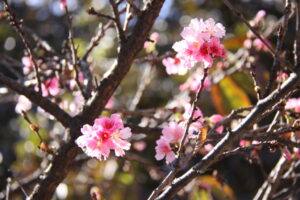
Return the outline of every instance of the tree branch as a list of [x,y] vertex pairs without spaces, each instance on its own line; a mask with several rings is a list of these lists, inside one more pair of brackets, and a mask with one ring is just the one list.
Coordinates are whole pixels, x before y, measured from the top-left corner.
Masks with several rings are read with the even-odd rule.
[[169,199],[171,198],[180,190],[194,178],[195,178],[200,171],[204,171],[215,162],[216,162],[218,158],[230,144],[238,138],[242,132],[244,130],[260,120],[262,117],[262,113],[263,113],[270,109],[276,104],[282,100],[288,98],[291,94],[291,92],[295,89],[297,85],[300,81],[299,75],[292,73],[289,79],[279,88],[265,98],[258,101],[256,105],[243,121],[239,124],[240,125],[231,132],[227,132],[226,136],[199,162],[193,166],[184,174],[173,181],[172,185],[167,188],[156,200]]

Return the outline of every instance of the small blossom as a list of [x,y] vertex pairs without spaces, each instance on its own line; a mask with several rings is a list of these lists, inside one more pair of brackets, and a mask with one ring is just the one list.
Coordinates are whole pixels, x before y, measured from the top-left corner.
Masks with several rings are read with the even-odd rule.
[[250,146],[251,142],[250,144],[250,141],[246,140],[240,140],[239,144],[241,147],[245,147]]
[[183,75],[187,73],[187,68],[184,66],[179,58],[175,57],[173,58],[169,57],[162,60],[164,61],[162,61],[163,65],[166,67],[166,71],[168,75],[173,74]]
[[161,159],[166,158],[166,160],[169,164],[170,163],[174,160],[175,160],[176,155],[175,154],[172,150],[168,141],[164,138],[161,138],[156,142],[157,146],[155,147],[156,153],[155,157],[157,161],[158,160],[163,160]]
[[67,4],[67,0],[60,0],[60,9],[63,10],[66,8]]
[[158,41],[160,37],[159,33],[155,32],[150,35],[150,40],[152,41],[147,41],[144,43],[144,47],[147,53],[150,53],[155,50],[155,46]]
[[116,156],[125,156],[125,150],[129,150],[131,145],[127,140],[131,135],[131,129],[127,127],[124,127],[122,120],[118,114],[113,114],[110,118],[106,117],[101,117],[95,120],[93,126],[88,125],[84,125],[81,129],[83,135],[77,138],[76,142],[79,147],[82,148],[85,153],[89,156],[94,157],[100,160],[104,159],[104,160],[108,158],[110,154],[110,150],[114,150]]
[[[254,47],[258,50],[268,51],[268,48],[260,39],[256,38],[253,42]],[[265,39],[264,40],[270,45],[269,41]]]
[[29,74],[30,70],[31,71],[33,67],[33,62],[31,58],[26,56],[25,55],[22,59],[22,64],[24,65],[23,69],[23,73],[26,75]]
[[135,150],[140,152],[144,150],[147,146],[146,142],[142,141],[137,141],[139,142],[135,142],[133,145],[133,146]]
[[254,19],[257,23],[258,22],[262,20],[263,20],[266,15],[266,11],[265,10],[262,10],[258,11]]
[[289,151],[287,147],[284,147],[282,151],[283,155],[284,156],[286,160],[291,160],[292,159],[292,155],[290,151]]
[[299,113],[300,111],[300,98],[291,98],[286,102],[285,109],[287,110],[289,109],[296,110],[294,111]]
[[18,98],[18,101],[15,108],[16,113],[21,114],[23,109],[24,112],[25,111],[27,111],[31,109],[32,105],[31,101],[26,97],[22,95],[21,94]]
[[155,150],[156,150],[156,154],[155,156],[156,160],[162,160],[164,157],[168,163],[171,163],[175,158],[175,152],[177,149],[181,140],[182,140],[184,132],[184,129],[183,124],[178,124],[175,122],[171,122],[166,126],[164,127],[162,131],[162,135],[158,141],[157,139]]
[[[203,76],[203,70],[201,69],[197,69],[197,71],[190,76],[187,80],[186,82],[179,86],[179,88],[181,91],[190,90],[196,93],[199,89],[201,85],[200,79],[201,80]],[[211,84],[211,83],[210,79],[206,78],[204,81],[203,90],[208,90],[210,88]]]
[[184,132],[184,127],[180,124],[175,123],[177,122],[170,122],[169,125],[163,128],[162,133],[164,138],[171,143],[175,143],[180,142],[183,136]]
[[[219,122],[223,120],[223,117],[221,115],[217,114],[213,115],[209,118],[209,119],[213,125],[214,125]],[[223,126],[219,126],[216,130],[218,133],[222,133],[224,128]]]
[[[49,96],[49,94],[53,96],[57,96],[59,93],[59,81],[57,77],[55,77],[47,79],[44,83],[41,84],[42,92],[42,96],[47,97],[45,96]],[[35,90],[38,90],[38,88],[36,85]]]

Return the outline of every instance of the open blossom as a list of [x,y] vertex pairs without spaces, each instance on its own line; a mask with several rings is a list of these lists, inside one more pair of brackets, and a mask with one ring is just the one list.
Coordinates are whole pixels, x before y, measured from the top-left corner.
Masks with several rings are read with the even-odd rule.
[[114,150],[116,156],[125,156],[125,150],[129,150],[131,145],[127,140],[131,135],[131,129],[127,127],[124,127],[122,120],[119,114],[112,114],[110,118],[106,117],[101,117],[95,120],[93,126],[87,124],[82,127],[80,131],[84,134],[77,138],[76,142],[79,147],[83,149],[83,150],[88,156],[96,158],[100,160],[104,160],[108,158],[110,154],[110,150]]
[[300,98],[292,98],[288,99],[287,103],[286,101],[285,109],[294,109],[296,113],[297,112],[300,112]]
[[175,122],[170,122],[168,126],[164,127],[162,131],[163,137],[168,141],[172,143],[175,143],[180,142],[182,137],[183,137],[184,127],[182,125],[178,124]]
[[15,108],[16,113],[21,114],[23,109],[24,112],[25,111],[27,111],[31,109],[32,105],[31,101],[26,97],[22,95],[21,94],[18,98],[18,101]]
[[174,74],[183,75],[187,73],[187,69],[182,63],[180,59],[176,57],[172,58],[173,57],[169,57],[162,60],[164,61],[162,61],[163,65],[167,68],[166,69],[167,74]]
[[[41,84],[42,92],[42,96],[47,97],[45,96],[53,95],[51,96],[56,96],[58,95],[60,90],[59,89],[59,81],[57,77],[54,77],[50,78],[45,81]],[[36,85],[35,90],[38,90],[38,86],[37,87]]]
[[175,122],[170,122],[167,126],[163,128],[162,133],[162,135],[159,140],[157,140],[156,144],[157,144],[155,148],[156,152],[155,158],[158,160],[162,160],[164,157],[168,163],[171,163],[175,158],[175,152],[173,151],[176,151],[184,133],[184,129],[183,124],[178,124]]
[[189,69],[191,68],[198,62],[202,63],[206,67],[210,67],[213,62],[213,58],[225,58],[225,50],[224,45],[220,44],[220,40],[225,34],[225,29],[223,25],[219,23],[215,23],[215,21],[211,18],[207,19],[209,20],[204,21],[201,19],[192,19],[188,27],[185,27],[181,34],[183,40],[177,42],[173,45],[173,49],[177,52],[177,56],[181,61],[184,66]]
[[157,161],[158,160],[162,160],[165,156],[167,162],[170,163],[174,160],[175,160],[176,155],[172,149],[169,142],[164,138],[161,138],[156,142],[157,146],[155,147],[156,153],[155,157]]

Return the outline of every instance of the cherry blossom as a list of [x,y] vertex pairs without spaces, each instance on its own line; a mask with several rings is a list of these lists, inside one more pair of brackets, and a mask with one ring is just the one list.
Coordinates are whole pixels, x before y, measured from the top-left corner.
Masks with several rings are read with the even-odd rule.
[[167,74],[174,74],[183,75],[187,73],[187,68],[184,66],[179,58],[175,57],[173,58],[169,57],[164,59],[163,59],[162,63],[165,65]]
[[150,40],[152,41],[147,41],[144,43],[144,47],[147,53],[150,53],[155,50],[155,46],[160,37],[159,33],[155,32],[150,35]]
[[173,152],[169,142],[164,138],[163,137],[156,141],[157,146],[155,147],[156,153],[155,157],[157,161],[158,160],[162,160],[165,156],[167,162],[170,163],[174,160],[175,160],[176,154]]
[[290,109],[294,109],[296,113],[297,112],[300,112],[300,98],[290,98],[286,103],[285,108],[286,110]]
[[60,9],[63,10],[66,8],[67,4],[67,0],[60,0]]
[[175,122],[170,122],[169,125],[163,128],[162,133],[164,138],[171,143],[175,143],[180,142],[183,136],[184,131],[184,127],[180,124],[178,124]]
[[155,147],[156,153],[155,158],[158,160],[162,160],[165,156],[167,162],[170,163],[175,159],[175,152],[179,146],[180,140],[181,142],[184,132],[184,127],[182,123],[179,124],[175,122],[171,122],[166,126],[164,127],[162,131],[162,135],[159,140],[157,140],[156,144],[158,145]]
[[84,134],[77,138],[76,142],[79,147],[89,156],[94,157],[100,160],[104,160],[108,158],[110,154],[110,150],[114,150],[116,156],[125,156],[125,150],[129,150],[131,145],[127,140],[131,135],[131,128],[125,127],[119,114],[112,114],[110,118],[108,117],[103,117],[97,118],[94,122],[93,127],[87,124],[82,127],[80,131]]
[[25,55],[22,59],[22,64],[24,65],[23,69],[23,73],[26,75],[29,74],[29,73],[31,70],[33,66],[33,62],[31,58],[26,56]]
[[[209,118],[210,122],[214,125],[219,122],[222,121],[223,117],[222,116],[218,114],[215,114],[213,115]],[[218,133],[222,133],[224,128],[223,126],[219,126],[216,130]]]
[[196,63],[203,63],[204,67],[208,67],[212,66],[213,58],[219,58],[217,57],[225,58],[225,51],[224,46],[220,44],[220,40],[225,34],[225,29],[223,25],[219,23],[215,23],[215,22],[211,17],[205,21],[202,19],[192,19],[189,26],[185,27],[181,33],[183,40],[174,43],[173,48],[177,53],[177,58],[181,59],[181,63],[188,69],[192,68]]
[[15,109],[16,113],[21,114],[23,110],[24,111],[27,111],[31,109],[32,105],[31,101],[26,97],[22,95],[21,94],[18,98],[18,99]]
[[[195,72],[188,78],[186,82],[179,86],[179,89],[182,91],[186,90],[190,90],[196,93],[199,89],[201,85],[201,82],[198,80],[201,80],[203,76],[203,70],[200,68]],[[210,79],[206,78],[204,81],[203,90],[208,90],[210,88],[211,84],[211,83]]]
[[[42,90],[42,96],[47,97],[45,96],[53,95],[51,96],[56,96],[58,95],[60,90],[59,89],[59,81],[57,77],[53,77],[48,79],[43,83],[41,84]],[[36,85],[35,90],[38,90],[37,86]]]

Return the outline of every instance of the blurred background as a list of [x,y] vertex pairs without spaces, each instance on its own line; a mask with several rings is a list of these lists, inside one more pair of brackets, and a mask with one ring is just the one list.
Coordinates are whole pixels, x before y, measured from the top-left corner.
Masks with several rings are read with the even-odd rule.
[[[86,158],[83,154],[78,157],[65,181],[59,185],[53,199],[91,199],[90,192],[100,193],[107,199],[125,199],[130,200],[145,199],[159,183],[160,178],[166,174],[169,168],[163,161],[155,161],[155,141],[158,137],[152,137],[146,140],[137,140],[133,142],[128,159],[110,157],[106,162]],[[39,173],[38,168],[46,166],[45,153],[38,149],[39,141],[37,137],[29,128],[24,118],[15,112],[17,98],[16,94],[6,91],[0,84],[0,191],[5,191],[7,180],[10,176],[14,184],[18,185],[15,180],[26,180],[34,182],[35,178]],[[180,34],[184,26],[187,26],[192,18],[213,18],[225,26],[227,33],[224,40],[225,47],[228,51],[228,59],[233,61],[226,66],[230,68],[241,60],[233,58],[240,48],[244,48],[244,42],[247,38],[248,28],[225,5],[221,0],[166,0],[160,15],[156,21],[152,31],[160,33],[160,38],[152,55],[160,56],[171,50],[173,43],[181,39]],[[186,189],[190,192],[181,198],[198,199],[251,199],[278,159],[280,152],[270,153],[267,149],[263,149],[259,152],[261,161],[254,161],[243,156],[232,156],[213,166],[206,175],[196,180],[196,186]],[[59,54],[64,54],[61,50],[64,43],[68,37],[68,26],[66,18],[58,0],[10,0],[12,8],[20,19],[24,19],[24,25],[48,42]],[[245,62],[241,62],[242,67],[220,81],[211,76],[212,84],[205,92],[199,106],[206,117],[217,113],[223,115],[228,114],[231,110],[254,103],[256,98],[253,88],[253,83]],[[108,19],[103,19],[87,14],[86,10],[91,6],[101,13],[110,14],[111,8],[107,0],[68,0],[68,6],[74,17],[73,21],[74,25],[75,41],[78,46],[78,55],[82,57],[91,39],[97,32],[99,23],[107,23]],[[140,101],[137,105],[137,109],[163,107],[181,91],[177,88],[186,81],[189,75],[181,76],[167,74],[163,65],[159,62],[152,66],[152,79],[146,88]],[[283,14],[285,2],[280,0],[236,0],[231,2],[250,20],[254,18],[259,10],[266,10],[266,15],[260,26],[259,31],[265,35],[274,47],[276,38],[272,31]],[[100,78],[111,65],[117,54],[118,41],[115,29],[110,28],[88,59],[96,75]],[[2,13],[4,5],[0,4],[0,56],[6,55],[12,57],[21,64],[21,60],[24,55],[24,45]],[[142,75],[149,64],[143,63],[134,65],[118,90],[114,94],[114,109],[127,109],[141,81]],[[60,124],[48,118],[34,106],[28,113],[32,120],[40,126],[42,136],[52,146],[57,147],[63,138],[64,130]],[[268,77],[268,68],[272,62],[271,56],[266,52],[258,50],[255,54],[259,83],[263,88]],[[287,54],[292,52],[292,40],[294,32],[289,31],[284,46],[288,49]],[[142,116],[128,116],[126,121],[136,124],[141,122]],[[18,190],[10,199],[23,199],[22,191]],[[217,65],[211,74],[222,75]],[[13,77],[7,70],[0,65],[0,71]],[[143,50],[138,57],[147,57],[147,52]],[[288,26],[295,26],[293,18]],[[138,6],[142,6],[141,1],[134,1]],[[130,23],[129,28],[136,22],[134,18]],[[26,184],[25,189],[30,189],[30,184]],[[212,174],[216,168],[218,176]]]

